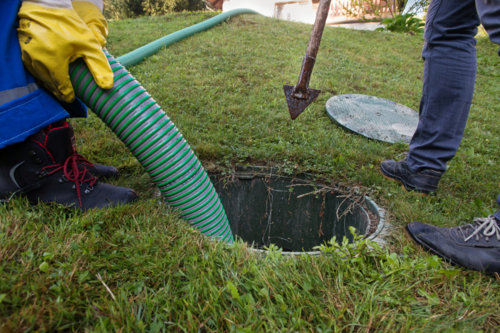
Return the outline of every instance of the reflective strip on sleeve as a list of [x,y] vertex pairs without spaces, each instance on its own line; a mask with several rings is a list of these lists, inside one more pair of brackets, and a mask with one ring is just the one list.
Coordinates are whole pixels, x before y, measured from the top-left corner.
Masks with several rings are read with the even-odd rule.
[[72,9],[71,1],[69,0],[24,0],[21,2],[26,3],[30,3],[40,5],[49,8],[59,8]]
[[24,96],[37,90],[40,87],[35,83],[31,83],[26,86],[12,89],[3,91],[0,92],[0,106],[14,100]]

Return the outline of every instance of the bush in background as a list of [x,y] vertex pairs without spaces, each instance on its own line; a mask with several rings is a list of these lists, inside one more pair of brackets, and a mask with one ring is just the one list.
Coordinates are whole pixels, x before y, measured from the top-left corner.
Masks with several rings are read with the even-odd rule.
[[154,16],[164,15],[172,12],[189,11],[195,11],[204,9],[205,5],[203,0],[104,0],[104,14],[107,19],[112,19],[117,20],[145,15]]
[[401,14],[394,17],[385,19],[380,23],[385,27],[378,28],[375,30],[382,31],[387,31],[404,33],[417,34],[423,34],[425,25],[422,20],[416,17],[412,14]]
[[143,0],[121,0],[124,2],[125,6],[129,13],[133,16],[137,16],[144,15],[144,11],[143,6],[142,4]]
[[164,15],[171,12],[183,11],[185,10],[189,11],[193,11],[200,10],[204,8],[204,4],[202,0],[143,0],[142,4],[146,15],[156,16],[159,15]]

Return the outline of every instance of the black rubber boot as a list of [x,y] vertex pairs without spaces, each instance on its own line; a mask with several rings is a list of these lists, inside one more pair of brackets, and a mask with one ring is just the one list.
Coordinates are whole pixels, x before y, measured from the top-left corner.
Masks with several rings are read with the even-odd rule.
[[11,196],[21,194],[26,196],[32,204],[43,202],[54,202],[83,210],[108,207],[129,203],[137,198],[137,194],[132,189],[101,183],[89,171],[90,162],[77,153],[73,152],[71,141],[67,141],[67,132],[58,130],[58,128],[50,128],[41,131],[29,137],[26,141],[12,145],[0,150],[0,200],[7,201]]
[[[56,123],[50,125],[43,131],[46,133],[51,132],[51,136],[57,136],[61,141],[65,141],[67,144],[66,150],[74,152],[72,153],[77,153],[76,142],[73,128],[65,119]],[[119,177],[119,173],[118,169],[112,166],[102,165],[96,163],[92,163],[88,161],[85,164],[85,165],[91,174],[97,177],[101,180],[110,179]]]
[[430,169],[426,169],[416,172],[410,169],[405,158],[398,162],[391,160],[387,160],[381,163],[380,170],[381,174],[387,179],[392,181],[396,181],[402,184],[405,190],[418,192],[424,195],[428,195],[430,193],[436,193],[439,181],[443,173]]
[[405,230],[409,237],[420,246],[426,250],[443,258],[447,261],[453,264],[477,271],[482,271],[488,274],[500,273],[500,232],[499,221],[492,216],[485,218],[478,218],[474,219],[473,223],[468,225],[450,228],[441,228],[417,222],[413,222],[408,225]]

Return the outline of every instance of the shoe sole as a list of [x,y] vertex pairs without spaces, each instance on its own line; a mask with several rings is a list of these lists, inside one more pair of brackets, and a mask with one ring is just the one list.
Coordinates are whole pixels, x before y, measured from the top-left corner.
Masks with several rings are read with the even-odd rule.
[[427,197],[428,195],[429,194],[419,191],[421,190],[415,189],[408,189],[405,184],[402,180],[395,176],[393,178],[385,174],[381,168],[380,167],[379,172],[384,178],[385,178],[390,181],[399,183],[406,192],[413,193],[411,192],[419,194],[422,197]]

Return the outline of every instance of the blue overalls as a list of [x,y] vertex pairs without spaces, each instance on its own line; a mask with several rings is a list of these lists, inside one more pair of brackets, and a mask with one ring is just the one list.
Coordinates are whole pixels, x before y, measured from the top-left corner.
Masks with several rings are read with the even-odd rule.
[[37,132],[46,126],[59,120],[71,117],[87,117],[87,107],[77,99],[72,103],[65,103],[58,100],[49,92],[39,86],[33,76],[23,66],[17,32],[18,22],[18,14],[21,4],[21,0],[0,1],[0,39],[0,149],[13,144],[24,141],[27,137]]

